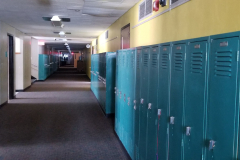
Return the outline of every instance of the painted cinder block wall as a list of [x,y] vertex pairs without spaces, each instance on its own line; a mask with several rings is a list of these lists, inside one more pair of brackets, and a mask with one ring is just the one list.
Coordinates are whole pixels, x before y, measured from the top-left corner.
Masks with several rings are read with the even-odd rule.
[[[145,19],[138,21],[139,8],[138,7],[142,0],[133,7],[115,22],[107,29],[108,31],[109,37],[106,41],[104,36],[105,30],[98,38],[98,43],[97,47],[98,53],[105,52],[112,52],[120,49],[120,42],[121,38],[120,36],[121,28],[130,23],[130,47],[136,47],[140,46],[156,44],[173,41],[195,38],[218,34],[232,32],[240,30],[240,19],[236,17],[240,14],[239,5],[240,7],[240,0],[227,0],[227,4],[225,0],[191,0],[173,9],[170,9],[169,4],[169,0],[167,3],[168,5],[162,8],[157,12],[153,12],[153,14]],[[167,9],[168,11],[160,16],[156,16]],[[96,44],[96,39],[91,43],[94,47]]]

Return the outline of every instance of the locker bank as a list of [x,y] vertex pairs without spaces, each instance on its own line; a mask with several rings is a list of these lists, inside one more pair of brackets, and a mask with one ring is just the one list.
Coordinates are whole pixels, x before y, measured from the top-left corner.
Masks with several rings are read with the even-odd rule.
[[0,159],[8,160],[23,159],[35,160],[42,159],[50,160],[54,159],[75,160],[148,160],[240,160],[240,66],[239,62],[240,40],[240,0],[99,0],[70,0],[66,1],[52,0],[1,0],[0,5],[0,135]]

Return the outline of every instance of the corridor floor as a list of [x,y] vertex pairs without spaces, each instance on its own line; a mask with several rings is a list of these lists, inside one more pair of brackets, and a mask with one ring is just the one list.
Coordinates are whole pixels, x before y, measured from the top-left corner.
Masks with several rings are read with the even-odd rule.
[[114,133],[113,121],[105,116],[100,108],[96,99],[90,89],[90,82],[86,75],[82,74],[78,74],[74,69],[63,69],[50,76],[45,82],[35,82],[28,90],[17,94],[16,99],[12,100],[6,105],[0,109],[0,160],[122,160],[129,159]]

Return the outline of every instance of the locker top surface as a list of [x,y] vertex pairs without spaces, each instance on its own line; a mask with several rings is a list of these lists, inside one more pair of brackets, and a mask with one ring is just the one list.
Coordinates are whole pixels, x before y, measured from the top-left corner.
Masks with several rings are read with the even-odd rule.
[[179,40],[181,41],[176,41],[172,42],[172,45],[185,44],[190,40]]
[[207,37],[203,37],[191,39],[190,39],[187,41],[191,43],[195,42],[208,41],[209,43],[210,37],[208,35]]
[[218,39],[232,37],[240,37],[240,32],[239,31],[237,32],[225,33],[211,36],[210,37],[211,41],[213,39]]
[[122,51],[123,51],[136,50],[136,48],[129,48],[127,49],[123,49],[117,50],[117,52]]

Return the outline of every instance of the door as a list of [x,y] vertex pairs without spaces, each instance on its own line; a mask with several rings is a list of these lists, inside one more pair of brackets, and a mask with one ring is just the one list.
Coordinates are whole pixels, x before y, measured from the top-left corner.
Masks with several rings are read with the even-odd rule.
[[238,92],[238,67],[239,45],[239,37],[226,37],[226,35],[220,36],[215,37],[211,37],[211,47],[209,57],[209,76],[208,99],[207,108],[208,106],[207,117],[207,147],[206,151],[207,155],[207,160],[216,160],[237,159],[237,150],[238,126],[239,111]]
[[158,135],[157,158],[159,160],[166,160],[168,155],[168,131],[167,133],[169,118],[168,120],[169,110],[169,103],[170,83],[170,63],[171,49],[170,44],[162,44],[160,47],[159,69],[159,80],[158,85],[159,83],[158,96],[158,119],[157,123],[158,127],[157,134]]
[[205,124],[204,124],[206,109],[206,89],[207,85],[206,81],[207,75],[207,57],[209,45],[208,42],[208,38],[204,38],[200,39],[195,39],[190,41],[187,47],[186,59],[185,78],[185,121],[184,126],[185,130],[184,135],[184,159],[188,160],[189,159],[201,160],[204,156],[204,152],[203,147],[204,149],[205,131]]
[[14,99],[14,49],[13,51],[14,47],[13,49],[14,45],[13,36],[9,35],[8,34],[9,42],[9,70],[8,68],[9,72],[9,99]]
[[130,24],[129,24],[125,26],[121,29],[121,49],[126,49],[130,48]]
[[142,57],[141,66],[140,89],[141,90],[140,93],[141,100],[140,101],[140,110],[139,117],[140,115],[139,122],[140,122],[139,131],[140,135],[139,140],[139,152],[140,160],[146,160],[147,153],[146,143],[147,145],[147,120],[148,100],[148,82],[149,63],[150,53],[149,55],[150,49],[150,47],[147,47],[142,49]]
[[169,120],[170,124],[169,129],[169,160],[178,160],[182,159],[182,135],[184,131],[183,128],[182,124],[183,118],[183,102],[184,80],[184,64],[185,60],[186,46],[185,42],[177,42],[173,44],[172,51],[171,75],[170,97],[170,115]]
[[158,62],[159,54],[159,46],[157,45],[155,46],[151,46],[150,51],[150,58],[148,75],[149,81],[148,87],[149,85],[148,94],[148,104],[147,109],[148,107],[147,114],[147,159],[156,159],[157,149],[157,125],[156,120],[157,122],[158,104],[158,80],[159,60]]

